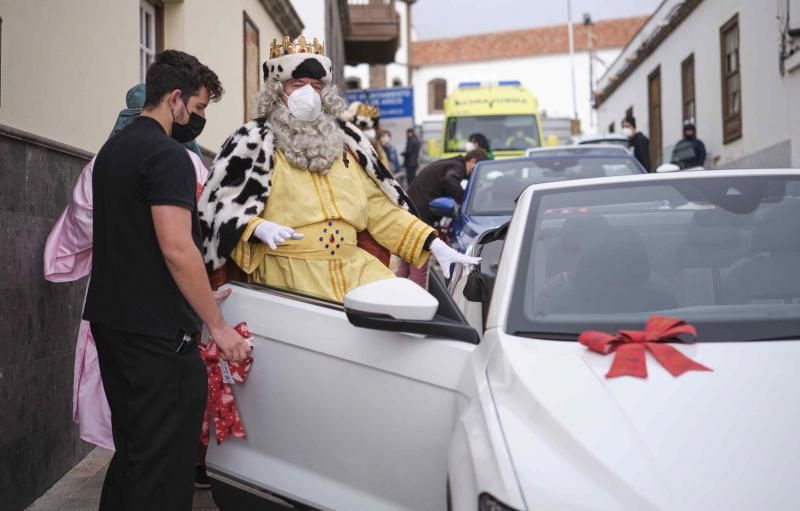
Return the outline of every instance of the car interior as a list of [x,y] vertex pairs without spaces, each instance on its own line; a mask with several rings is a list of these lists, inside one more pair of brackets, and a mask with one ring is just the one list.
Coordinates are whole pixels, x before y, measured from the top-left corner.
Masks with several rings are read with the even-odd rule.
[[800,199],[788,199],[748,214],[737,214],[711,206],[700,209],[630,214],[580,215],[545,220],[538,231],[528,275],[534,290],[533,314],[590,314],[647,312],[699,306],[781,303],[800,304],[800,273],[795,270],[800,260]]

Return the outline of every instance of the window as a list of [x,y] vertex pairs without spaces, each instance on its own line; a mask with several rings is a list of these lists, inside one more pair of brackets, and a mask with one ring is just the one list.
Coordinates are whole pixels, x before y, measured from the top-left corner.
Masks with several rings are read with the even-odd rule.
[[615,133],[615,123],[613,122],[609,124],[608,129],[608,133],[612,134]]
[[742,137],[742,117],[741,112],[742,106],[739,49],[739,36],[738,13],[720,29],[721,61],[722,110],[723,114],[723,143],[729,143]]
[[346,86],[347,90],[358,90],[362,88],[361,83],[361,79],[357,77],[349,77],[347,78],[346,79]]
[[394,78],[392,81],[392,86],[395,87],[401,87],[403,86],[402,81],[400,78]]
[[248,121],[256,115],[256,103],[261,81],[261,73],[259,39],[259,29],[244,11],[243,16],[243,40],[244,62],[244,120]]
[[651,164],[653,169],[660,164],[662,160],[662,133],[661,90],[660,67],[657,67],[648,77],[648,96],[650,148]]
[[682,95],[683,117],[684,122],[689,122],[696,123],[695,85],[694,56],[692,53],[682,62],[681,67],[682,73],[681,77],[682,81]]
[[154,5],[147,1],[141,0],[140,3],[140,82],[145,82],[146,73],[149,66],[154,60],[156,52],[156,31],[157,27],[156,18],[156,9]]
[[428,109],[430,113],[439,112],[443,111],[447,87],[446,80],[442,79],[434,79],[428,82]]

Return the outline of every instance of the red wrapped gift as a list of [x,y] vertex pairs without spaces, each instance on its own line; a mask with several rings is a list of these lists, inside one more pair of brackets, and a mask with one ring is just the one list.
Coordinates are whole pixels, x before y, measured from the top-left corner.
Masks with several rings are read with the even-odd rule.
[[585,331],[579,337],[579,342],[592,351],[605,355],[615,353],[614,359],[606,377],[610,378],[627,375],[643,378],[647,377],[645,350],[649,351],[660,364],[671,374],[676,377],[688,371],[711,371],[713,370],[692,360],[673,347],[663,343],[672,341],[695,342],[697,335],[695,327],[683,321],[671,318],[654,316],[648,320],[644,331],[620,331],[616,336],[596,331]]
[[[249,356],[243,361],[238,363],[224,361],[216,343],[209,339],[208,343],[200,346],[200,354],[205,364],[208,376],[208,398],[201,433],[201,441],[206,447],[209,442],[210,424],[212,415],[218,446],[229,436],[240,438],[247,438],[245,434],[230,385],[243,383],[246,379],[254,359]],[[241,336],[248,340],[252,337],[245,323],[240,323],[234,328]]]

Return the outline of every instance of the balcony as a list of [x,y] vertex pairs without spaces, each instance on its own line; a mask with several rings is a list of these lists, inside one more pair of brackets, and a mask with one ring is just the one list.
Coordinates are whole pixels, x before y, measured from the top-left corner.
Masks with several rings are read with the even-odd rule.
[[353,65],[361,63],[374,64],[386,64],[394,62],[400,39],[400,19],[395,7],[395,0],[348,0],[350,23],[349,32],[345,38],[345,52],[347,64]]

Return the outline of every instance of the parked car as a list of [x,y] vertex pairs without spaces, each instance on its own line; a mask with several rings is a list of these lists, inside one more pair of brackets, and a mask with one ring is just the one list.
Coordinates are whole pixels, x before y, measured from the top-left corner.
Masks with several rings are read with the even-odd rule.
[[632,152],[632,148],[630,148],[630,142],[627,136],[621,135],[607,134],[609,135],[589,136],[583,138],[576,143],[579,145],[593,145],[598,144],[619,146],[624,148],[630,152]]
[[[233,388],[248,437],[210,446],[207,458],[214,496],[222,511],[258,509],[276,501],[299,509],[396,510],[621,510],[794,509],[800,497],[795,475],[800,472],[800,387],[796,368],[800,365],[800,272],[800,174],[796,171],[717,171],[566,181],[530,186],[522,195],[509,225],[483,233],[471,251],[485,257],[479,269],[456,276],[455,286],[475,298],[484,299],[481,323],[470,325],[434,273],[427,292],[404,278],[380,281],[349,291],[342,306],[274,289],[237,284],[222,308],[228,322],[246,321],[255,337],[254,362],[248,381]],[[647,378],[605,378],[613,357],[591,352],[575,340],[584,330],[640,330],[653,313],[682,319],[696,325],[699,343],[668,345],[713,371],[691,371],[676,378],[651,357],[646,360]]]
[[630,154],[627,148],[620,145],[605,143],[598,143],[589,145],[585,144],[581,145],[545,147],[539,148],[531,148],[526,151],[526,156],[533,156],[541,154],[548,154],[552,155],[557,154],[573,155],[578,154],[589,154],[598,155],[602,154],[613,155],[619,155]]
[[436,198],[429,206],[437,215],[454,219],[448,226],[447,236],[451,245],[462,251],[466,250],[476,235],[489,228],[498,226],[509,220],[514,207],[514,201],[525,188],[532,184],[605,176],[635,175],[647,172],[636,159],[624,150],[614,146],[561,146],[533,150],[524,158],[478,162],[467,183],[464,201],[460,210],[452,198]]

